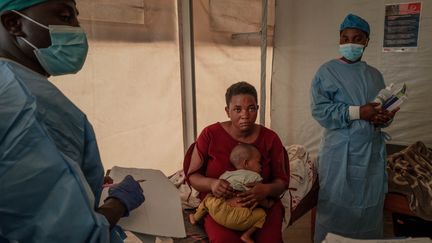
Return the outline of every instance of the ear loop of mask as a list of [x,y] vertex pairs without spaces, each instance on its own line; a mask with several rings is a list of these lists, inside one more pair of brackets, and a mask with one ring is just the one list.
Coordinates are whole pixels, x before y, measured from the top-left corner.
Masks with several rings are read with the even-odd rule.
[[40,23],[25,15],[15,10],[10,10],[13,12],[30,21],[41,27],[46,29],[49,30],[49,27],[46,26]]
[[37,50],[38,48],[34,45],[24,38],[22,37],[17,37],[26,43],[34,49]]
[[[28,20],[33,23],[45,29],[49,30],[49,27],[46,26],[38,22],[23,14],[15,10],[10,10],[13,12]],[[37,48],[38,50],[38,48],[23,37],[19,36],[18,38],[22,40],[36,50]]]

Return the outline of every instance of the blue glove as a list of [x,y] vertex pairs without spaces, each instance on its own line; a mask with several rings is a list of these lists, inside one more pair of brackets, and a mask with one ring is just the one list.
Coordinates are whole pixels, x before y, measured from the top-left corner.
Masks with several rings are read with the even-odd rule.
[[142,204],[145,200],[142,189],[138,182],[130,175],[127,175],[121,182],[110,187],[108,193],[108,198],[116,198],[126,207],[126,211],[124,216],[128,216],[130,211],[136,208]]

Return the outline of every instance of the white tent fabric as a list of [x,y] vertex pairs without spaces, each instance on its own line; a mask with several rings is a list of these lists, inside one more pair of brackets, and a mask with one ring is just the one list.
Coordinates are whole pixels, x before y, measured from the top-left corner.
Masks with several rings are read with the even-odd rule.
[[[241,81],[246,81],[254,85],[257,89],[258,95],[260,94],[261,40],[259,33],[261,26],[261,14],[262,4],[261,0],[195,0],[193,4],[195,47],[196,96],[197,104],[197,134],[201,132],[204,127],[218,121],[224,121],[228,119],[224,109],[226,105],[225,96],[226,89],[232,84]],[[273,34],[274,12],[274,0],[269,0],[268,17],[269,35]],[[270,85],[272,48],[270,46],[267,50],[267,84]],[[268,107],[266,114],[267,118],[270,112]],[[270,88],[268,85],[266,89],[269,95]],[[269,106],[270,99],[267,99],[267,107]],[[266,122],[268,125],[270,119],[266,118]],[[248,11],[243,10],[248,7]]]
[[275,38],[271,96],[272,110],[271,114],[272,128],[277,131],[285,144],[302,144],[315,156],[318,150],[322,129],[313,119],[310,113],[310,102],[309,93],[311,81],[320,65],[329,60],[338,57],[339,26],[345,16],[349,13],[358,14],[367,20],[371,27],[370,41],[363,58],[366,62],[380,70],[383,74],[387,84],[393,83],[397,84],[405,82],[408,88],[408,101],[404,103],[391,126],[386,130],[393,139],[390,143],[405,145],[421,140],[430,148],[432,144],[432,94],[432,1],[422,1],[418,51],[409,53],[383,53],[382,48],[384,29],[385,5],[391,3],[395,3],[399,1],[367,0],[331,0],[327,1],[313,0],[306,1],[286,0],[277,0],[276,5]]
[[[121,1],[77,0],[77,6],[80,11],[79,19],[89,38],[90,49],[84,68],[78,74],[51,78],[54,83],[81,109],[87,114],[94,127],[105,169],[115,166],[160,169],[168,176],[181,168],[184,154],[181,97],[180,59],[178,37],[177,0],[127,0]],[[198,0],[192,1],[194,16],[196,88],[197,104],[197,123],[198,133],[206,126],[214,122],[227,120],[224,95],[227,87],[233,83],[244,80],[254,84],[259,92],[260,70],[260,38],[259,34],[262,4],[261,0]],[[269,0],[269,35],[273,34],[274,12],[274,0]],[[267,48],[267,77],[270,77],[272,48]]]
[[[79,0],[76,7],[85,11],[79,16],[81,24],[86,31],[89,39],[89,53],[83,69],[78,74],[51,78],[54,83],[81,109],[86,113],[94,127],[104,167],[107,169],[115,166],[159,169],[169,176],[182,166],[183,148],[182,119],[180,81],[180,64],[178,42],[176,1],[143,0],[128,0],[124,2],[113,1]],[[85,12],[91,6],[93,11]],[[116,13],[122,9],[122,14]],[[106,14],[98,13],[100,10]]]

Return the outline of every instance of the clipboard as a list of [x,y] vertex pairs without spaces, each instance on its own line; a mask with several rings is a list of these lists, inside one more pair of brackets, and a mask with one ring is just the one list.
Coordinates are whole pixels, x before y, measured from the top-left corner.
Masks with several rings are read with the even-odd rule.
[[[179,191],[160,170],[135,168],[128,168],[115,166],[109,171],[109,176],[117,183],[121,181],[126,175],[131,175],[137,180],[141,179],[146,180],[140,183],[143,189],[145,197],[145,202],[136,209],[131,211],[128,217],[121,218],[118,224],[125,230],[143,234],[170,237],[182,238],[186,237],[185,228],[183,218]],[[107,187],[102,190],[100,205],[108,195],[108,189]]]

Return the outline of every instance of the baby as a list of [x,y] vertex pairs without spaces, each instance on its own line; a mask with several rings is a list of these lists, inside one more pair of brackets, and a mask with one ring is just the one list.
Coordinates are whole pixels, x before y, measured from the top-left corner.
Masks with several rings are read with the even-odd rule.
[[[195,214],[189,215],[190,221],[193,225],[208,213],[218,223],[230,229],[242,231],[246,231],[241,235],[241,240],[248,243],[253,243],[252,235],[258,228],[262,228],[265,221],[266,215],[265,211],[261,208],[249,208],[238,206],[236,202],[239,198],[233,198],[229,199],[216,197],[209,193],[200,204],[197,209]],[[256,182],[260,182],[262,178],[259,173],[261,172],[261,155],[257,149],[252,145],[246,144],[238,144],[231,152],[230,157],[230,161],[236,169],[235,171],[227,171],[218,178],[223,179],[229,182],[232,188],[237,191],[242,192],[248,189],[247,184]],[[273,201],[269,200],[265,200],[259,204],[268,208],[272,206]]]

